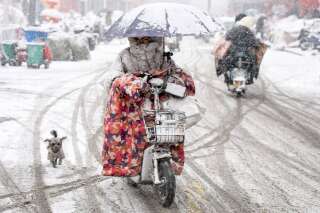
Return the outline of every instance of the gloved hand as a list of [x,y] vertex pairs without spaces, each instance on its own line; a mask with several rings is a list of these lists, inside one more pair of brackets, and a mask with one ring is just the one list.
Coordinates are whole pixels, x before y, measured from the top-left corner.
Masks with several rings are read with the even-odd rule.
[[166,76],[168,72],[168,70],[156,69],[154,69],[149,72],[152,76],[153,77],[157,77],[161,78]]

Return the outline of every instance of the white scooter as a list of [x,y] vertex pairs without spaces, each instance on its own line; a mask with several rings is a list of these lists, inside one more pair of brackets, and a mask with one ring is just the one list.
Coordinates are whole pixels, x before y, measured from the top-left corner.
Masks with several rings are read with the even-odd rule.
[[[163,79],[155,78],[148,81],[151,86],[151,91],[154,96],[154,110],[144,110],[144,119],[147,132],[149,147],[145,150],[144,154],[141,174],[138,176],[128,178],[128,184],[135,186],[139,184],[153,185],[159,197],[160,202],[163,207],[170,207],[174,200],[176,187],[176,182],[175,175],[172,169],[171,163],[172,165],[171,147],[184,142],[185,138],[185,131],[186,117],[185,113],[168,109],[161,109],[159,98],[159,94],[164,91],[172,94],[179,91],[184,94],[185,89],[176,87],[179,85],[167,85]],[[171,88],[174,88],[174,92]]]

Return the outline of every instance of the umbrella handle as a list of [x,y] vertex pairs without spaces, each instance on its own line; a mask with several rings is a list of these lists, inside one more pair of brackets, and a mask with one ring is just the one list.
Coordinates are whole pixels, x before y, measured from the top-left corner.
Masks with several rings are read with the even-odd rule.
[[165,52],[165,37],[162,37],[162,41],[163,49],[162,48],[163,52],[163,60],[161,65],[161,69],[163,69],[163,67],[165,60],[165,54],[164,56]]
[[173,53],[171,52],[164,52],[164,57],[166,57],[168,61],[171,61],[171,56],[173,56]]

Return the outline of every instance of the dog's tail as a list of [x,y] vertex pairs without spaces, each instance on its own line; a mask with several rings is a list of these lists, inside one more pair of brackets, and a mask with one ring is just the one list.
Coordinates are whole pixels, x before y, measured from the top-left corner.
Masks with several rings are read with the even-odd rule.
[[57,136],[58,138],[57,131],[56,130],[52,130],[50,133],[52,136],[56,138]]

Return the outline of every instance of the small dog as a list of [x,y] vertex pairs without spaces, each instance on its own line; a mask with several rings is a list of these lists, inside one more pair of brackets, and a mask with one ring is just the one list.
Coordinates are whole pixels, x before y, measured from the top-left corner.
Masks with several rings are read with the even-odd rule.
[[47,147],[48,151],[48,159],[51,163],[54,168],[56,168],[56,166],[59,160],[59,165],[63,164],[62,163],[62,161],[65,157],[62,146],[62,142],[68,137],[65,137],[59,138],[56,130],[52,130],[50,133],[53,137],[54,138],[44,140],[44,142],[48,142],[49,143]]

